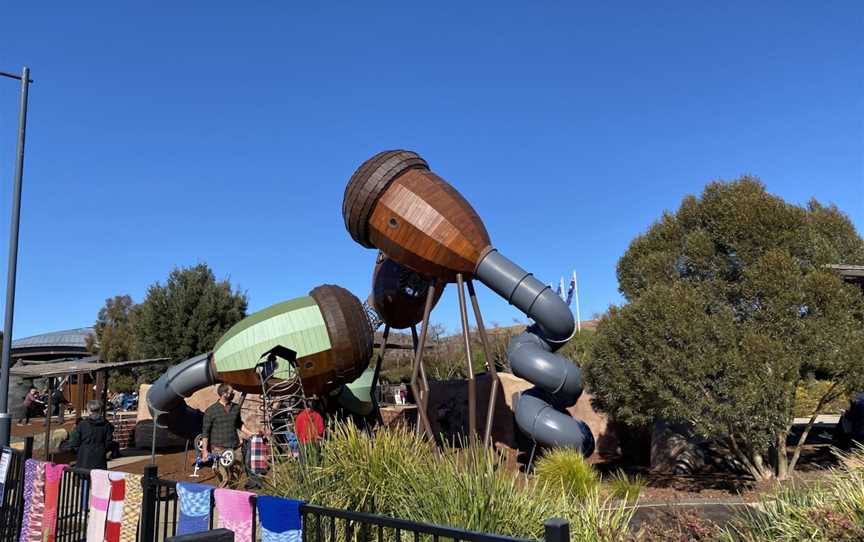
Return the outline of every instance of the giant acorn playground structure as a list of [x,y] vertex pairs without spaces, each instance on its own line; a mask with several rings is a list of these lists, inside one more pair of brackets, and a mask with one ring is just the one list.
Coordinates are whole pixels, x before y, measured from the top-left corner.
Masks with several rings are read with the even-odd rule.
[[[414,340],[410,386],[417,405],[418,429],[433,437],[427,411],[430,390],[422,360],[432,313],[447,284],[456,284],[468,374],[468,435],[488,444],[499,386],[492,384],[485,414],[477,412],[477,389],[473,372],[466,297],[470,300],[490,376],[498,381],[473,281],[479,281],[534,321],[526,330],[512,339],[506,353],[512,373],[534,385],[520,395],[513,405],[516,424],[522,433],[539,445],[575,448],[587,456],[594,451],[594,437],[586,424],[566,413],[582,394],[581,369],[556,351],[573,336],[576,324],[568,306],[552,289],[496,250],[479,215],[455,188],[432,171],[426,161],[413,151],[383,151],[365,161],[347,181],[342,208],[346,229],[356,243],[379,252],[373,272],[372,290],[365,304],[339,285],[323,285],[313,288],[307,296],[279,303],[249,316],[224,333],[213,350],[172,366],[148,391],[147,402],[156,424],[188,439],[200,432],[202,413],[188,407],[184,400],[196,391],[220,382],[229,383],[240,392],[262,394],[263,423],[270,428],[277,446],[293,428],[294,417],[313,399],[322,399],[358,416],[378,416],[375,390],[391,330],[410,329]],[[376,356],[373,351],[375,331],[383,325],[383,339]],[[478,434],[478,419],[485,415],[484,434]]]

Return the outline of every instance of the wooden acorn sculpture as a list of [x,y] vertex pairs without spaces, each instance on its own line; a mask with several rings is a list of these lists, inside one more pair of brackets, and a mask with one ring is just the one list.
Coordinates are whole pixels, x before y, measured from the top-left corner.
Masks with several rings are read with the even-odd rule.
[[[581,370],[566,358],[554,352],[569,340],[574,333],[575,321],[568,307],[554,291],[493,248],[485,226],[475,210],[453,186],[430,170],[428,163],[416,153],[404,149],[380,152],[364,162],[351,177],[345,190],[342,209],[346,228],[354,240],[368,248],[377,248],[395,262],[426,276],[446,283],[459,282],[475,278],[500,295],[535,321],[525,332],[512,340],[507,354],[514,373],[535,384],[535,388],[521,396],[516,406],[516,419],[520,429],[542,444],[569,446],[580,449],[586,456],[593,452],[594,440],[586,424],[570,417],[564,409],[574,404],[582,392]],[[472,389],[473,379],[469,368],[469,411],[473,408]],[[467,318],[463,310],[463,334],[467,334]],[[475,426],[474,414],[469,412],[470,425]],[[460,305],[465,306],[460,283]],[[466,351],[470,348],[466,337]]]

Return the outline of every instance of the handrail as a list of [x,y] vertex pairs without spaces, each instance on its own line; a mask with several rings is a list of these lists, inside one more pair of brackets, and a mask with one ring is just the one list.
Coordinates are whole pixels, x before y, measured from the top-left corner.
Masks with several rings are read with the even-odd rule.
[[304,503],[299,506],[301,514],[323,515],[385,527],[404,530],[462,541],[483,542],[535,542],[530,539],[525,539],[461,529],[452,527],[423,523],[360,512],[337,509]]

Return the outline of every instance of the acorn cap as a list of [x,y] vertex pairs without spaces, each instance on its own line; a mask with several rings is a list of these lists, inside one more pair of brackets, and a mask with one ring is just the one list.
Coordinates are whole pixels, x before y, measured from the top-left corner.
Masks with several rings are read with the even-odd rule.
[[309,294],[318,305],[325,323],[331,344],[333,369],[340,384],[354,381],[367,367],[372,356],[373,342],[373,332],[366,313],[360,301],[346,289],[335,285],[324,284],[311,290]]
[[427,162],[414,152],[405,150],[391,150],[378,153],[363,163],[350,178],[344,194],[342,210],[346,228],[355,241],[368,248],[374,248],[369,239],[368,222],[378,200],[394,180],[407,170],[416,168],[429,169]]

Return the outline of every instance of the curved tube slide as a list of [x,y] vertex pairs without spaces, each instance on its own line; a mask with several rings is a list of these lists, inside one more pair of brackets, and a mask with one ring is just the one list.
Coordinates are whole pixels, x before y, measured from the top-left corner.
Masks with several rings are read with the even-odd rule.
[[175,434],[193,439],[200,431],[203,420],[203,413],[188,407],[185,402],[185,398],[189,397],[196,391],[216,383],[217,379],[210,362],[210,352],[193,357],[172,367],[153,384],[148,392],[146,400],[156,426],[165,428]]
[[493,249],[481,257],[474,274],[479,281],[500,295],[536,322],[524,332],[513,339],[508,347],[508,359],[514,374],[534,384],[534,388],[523,393],[515,405],[515,415],[518,428],[543,445],[571,447],[580,450],[586,457],[593,453],[595,445],[593,435],[585,423],[570,416],[563,409],[575,404],[582,392],[581,370],[566,358],[554,352],[572,337],[575,326],[573,315],[565,303],[549,288],[523,269]]

